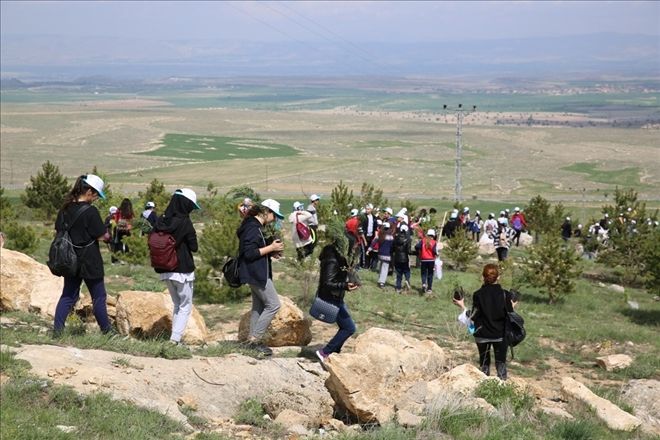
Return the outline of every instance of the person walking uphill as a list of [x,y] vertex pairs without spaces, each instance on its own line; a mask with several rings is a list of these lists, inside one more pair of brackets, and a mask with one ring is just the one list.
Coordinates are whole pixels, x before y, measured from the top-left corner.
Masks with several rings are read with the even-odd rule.
[[[517,303],[510,292],[504,290],[499,283],[499,270],[496,264],[486,264],[483,269],[482,273],[484,285],[474,293],[472,309],[470,313],[470,317],[475,327],[474,335],[479,355],[479,363],[481,371],[488,376],[490,372],[491,359],[490,350],[492,346],[494,352],[497,375],[502,380],[507,380],[506,354],[508,348],[504,339],[506,312],[512,312]],[[464,299],[453,299],[453,303],[465,310]]]
[[338,331],[322,349],[316,351],[316,355],[323,364],[332,353],[340,353],[345,341],[357,331],[355,324],[344,301],[345,291],[352,291],[358,288],[357,284],[347,282],[348,271],[347,273],[348,264],[346,256],[348,251],[348,240],[344,233],[342,224],[338,221],[333,221],[327,225],[326,236],[329,242],[321,251],[319,256],[320,264],[320,273],[318,289],[318,296],[322,299],[338,306],[337,323]]
[[198,250],[197,236],[189,214],[196,209],[200,209],[195,192],[187,187],[174,192],[163,215],[158,218],[154,227],[154,231],[171,233],[176,242],[176,250],[178,263],[176,268],[170,272],[160,269],[153,269],[160,274],[160,279],[165,282],[173,302],[172,330],[170,340],[171,344],[179,344],[183,335],[192,310],[195,273],[195,266],[192,253]]
[[75,276],[65,276],[63,289],[55,311],[53,337],[61,336],[65,326],[66,319],[79,298],[81,284],[84,280],[92,298],[93,312],[101,331],[105,334],[114,332],[109,320],[107,312],[106,299],[107,295],[104,283],[104,268],[98,240],[102,238],[106,229],[98,209],[90,204],[99,198],[106,198],[103,192],[104,182],[99,176],[88,174],[78,178],[66,198],[63,207],[59,212],[55,224],[55,229],[59,232],[65,230],[68,224],[71,239],[78,257],[79,265]]
[[257,205],[253,205],[247,213],[237,231],[239,242],[239,275],[241,283],[250,285],[252,293],[252,302],[249,337],[247,342],[248,347],[256,350],[267,356],[272,355],[272,350],[263,344],[263,339],[272,320],[281,306],[278,295],[272,280],[272,272],[271,257],[280,255],[284,248],[282,241],[277,239],[271,243],[267,243],[262,232],[262,227],[284,217],[280,212],[280,203],[272,199],[267,199]]

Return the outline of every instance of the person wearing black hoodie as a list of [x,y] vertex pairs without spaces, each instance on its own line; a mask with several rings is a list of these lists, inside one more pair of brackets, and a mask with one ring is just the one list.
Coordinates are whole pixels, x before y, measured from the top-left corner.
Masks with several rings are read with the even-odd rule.
[[344,343],[356,330],[355,324],[344,301],[345,291],[352,291],[358,288],[358,284],[347,282],[348,271],[348,263],[345,256],[348,250],[348,239],[344,233],[342,224],[338,220],[327,224],[326,235],[329,242],[321,251],[319,256],[320,264],[320,273],[318,291],[318,296],[322,299],[338,306],[339,310],[336,321],[338,330],[334,337],[321,349],[317,350],[316,355],[323,364],[332,353],[339,353]]
[[160,279],[166,283],[173,302],[172,328],[170,342],[175,345],[180,343],[192,310],[192,303],[195,274],[194,275],[195,266],[192,254],[198,250],[197,236],[189,214],[196,209],[200,209],[194,191],[187,188],[175,190],[163,215],[158,218],[154,227],[155,231],[169,232],[175,238],[178,264],[175,270],[169,272],[159,269],[154,270],[160,274]]
[[[482,274],[484,282],[481,288],[474,293],[472,309],[469,315],[475,327],[474,337],[478,349],[480,369],[484,374],[489,375],[491,358],[490,351],[492,345],[495,356],[497,376],[502,380],[507,380],[506,353],[508,348],[504,338],[506,312],[512,312],[517,303],[516,299],[512,293],[503,289],[499,283],[499,270],[497,264],[488,264],[484,266]],[[454,304],[464,309],[464,299],[453,299]]]
[[262,227],[277,220],[281,221],[284,217],[280,212],[280,204],[272,199],[267,199],[259,204],[252,205],[237,231],[239,242],[239,272],[240,282],[250,286],[252,293],[252,303],[249,336],[247,342],[248,348],[254,349],[266,356],[272,355],[272,350],[263,343],[263,339],[272,320],[281,307],[278,295],[272,280],[272,272],[271,257],[279,258],[284,248],[283,242],[277,238],[268,244],[262,232]]

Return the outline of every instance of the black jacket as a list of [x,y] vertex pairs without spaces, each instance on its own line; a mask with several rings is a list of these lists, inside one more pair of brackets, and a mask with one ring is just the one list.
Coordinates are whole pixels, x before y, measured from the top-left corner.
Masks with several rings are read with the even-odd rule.
[[55,228],[58,232],[64,230],[64,216],[71,227],[69,231],[72,242],[76,246],[81,246],[76,248],[76,253],[79,258],[80,263],[78,273],[79,277],[85,279],[94,279],[103,278],[104,274],[103,260],[99,249],[98,239],[102,237],[106,230],[100,215],[96,207],[91,206],[83,212],[73,225],[70,223],[78,210],[84,205],[88,205],[88,202],[76,202],[68,205],[66,209],[59,211],[55,224]]
[[492,339],[502,338],[504,334],[504,325],[506,316],[505,309],[509,312],[513,311],[511,300],[511,293],[502,289],[501,284],[485,284],[473,294],[473,307],[471,317],[475,325],[476,330],[473,336]]
[[[159,231],[171,233],[176,240],[178,265],[172,272],[183,273],[190,273],[196,270],[192,253],[198,251],[198,243],[196,233],[189,215],[191,211],[195,208],[193,203],[183,196],[173,195],[164,214],[158,218],[154,227],[154,231]],[[169,271],[158,269],[154,269],[158,273],[168,272]]]
[[320,264],[320,272],[318,292],[318,296],[322,299],[336,303],[343,301],[344,295],[348,287],[347,278],[347,260],[337,250],[334,245],[326,245],[322,250],[319,256]]
[[395,234],[393,245],[393,252],[392,259],[395,264],[401,264],[399,265],[409,264],[409,256],[411,249],[411,239],[410,235],[405,232],[400,231]]
[[239,274],[241,283],[255,285],[261,287],[265,287],[268,279],[272,279],[271,259],[270,254],[262,256],[259,249],[268,245],[261,230],[262,224],[254,217],[246,217],[239,227],[237,233],[239,240]]

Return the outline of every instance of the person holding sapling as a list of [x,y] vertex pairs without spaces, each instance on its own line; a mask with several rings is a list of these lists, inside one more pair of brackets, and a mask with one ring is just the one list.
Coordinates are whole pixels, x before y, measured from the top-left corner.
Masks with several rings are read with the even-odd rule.
[[[459,316],[459,320],[467,325],[469,330],[474,336],[479,355],[479,363],[481,371],[488,376],[490,372],[491,358],[490,351],[492,346],[494,352],[496,365],[497,376],[503,380],[507,379],[506,355],[508,347],[504,338],[505,322],[508,312],[513,312],[518,300],[517,295],[503,289],[499,283],[499,270],[496,264],[486,264],[483,269],[482,273],[484,284],[474,293],[472,309],[467,313],[461,289],[454,292],[453,303],[460,307],[464,313]],[[470,320],[474,327],[474,331],[470,330]]]
[[173,302],[172,328],[170,342],[175,345],[180,344],[183,335],[192,310],[193,290],[195,275],[195,266],[192,253],[198,250],[197,236],[189,215],[193,210],[200,209],[195,192],[190,189],[184,188],[175,190],[163,215],[158,218],[154,227],[154,232],[165,232],[171,234],[176,242],[176,250],[177,264],[175,268],[171,270],[155,268],[156,273],[160,273],[160,279],[165,282]]
[[99,212],[92,204],[98,198],[106,198],[103,192],[104,182],[100,177],[92,174],[79,176],[66,198],[64,204],[58,214],[55,224],[56,231],[61,232],[68,228],[69,234],[77,256],[77,267],[71,268],[71,275],[64,275],[64,286],[55,311],[53,336],[58,338],[62,335],[67,317],[79,298],[81,284],[84,281],[91,295],[94,315],[102,332],[106,334],[114,332],[108,317],[106,302],[107,295],[104,283],[104,268],[98,240],[103,238],[106,229]]

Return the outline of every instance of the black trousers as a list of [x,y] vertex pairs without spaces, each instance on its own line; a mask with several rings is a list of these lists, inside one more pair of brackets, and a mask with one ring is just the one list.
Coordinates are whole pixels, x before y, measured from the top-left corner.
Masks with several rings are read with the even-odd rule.
[[482,368],[490,366],[491,360],[490,351],[492,345],[495,357],[496,363],[505,363],[506,361],[507,346],[505,342],[476,343],[479,353],[479,360],[480,368]]

